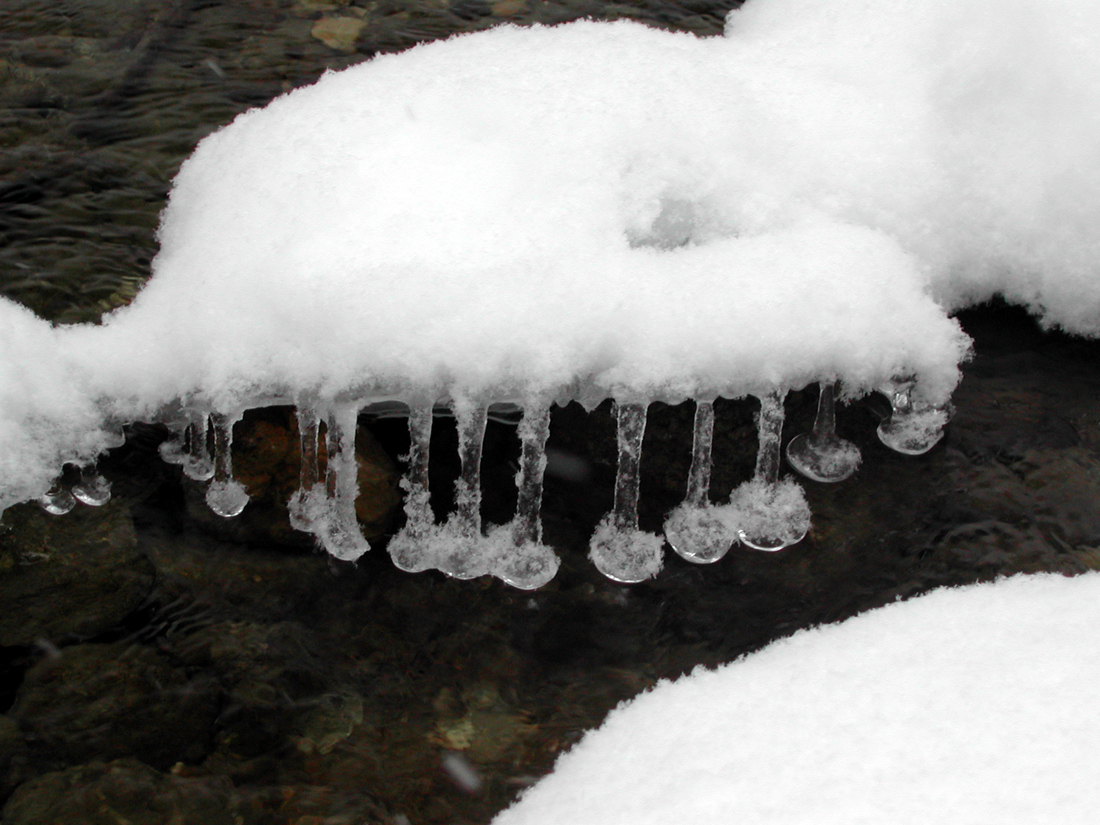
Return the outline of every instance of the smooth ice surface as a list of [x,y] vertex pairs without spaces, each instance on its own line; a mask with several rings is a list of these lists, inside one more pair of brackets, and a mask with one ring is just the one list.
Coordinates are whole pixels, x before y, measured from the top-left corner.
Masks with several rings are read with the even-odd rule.
[[725,36],[705,39],[623,23],[494,29],[375,58],[287,94],[207,137],[180,170],[163,214],[152,278],[133,303],[96,325],[52,329],[5,303],[0,310],[0,506],[45,492],[61,460],[94,459],[99,421],[153,418],[181,400],[214,411],[244,408],[260,398],[388,398],[478,391],[513,400],[543,393],[639,399],[756,395],[836,378],[849,397],[871,390],[895,375],[915,374],[924,402],[942,404],[955,385],[968,342],[945,312],[1002,293],[1054,325],[1085,334],[1100,333],[1100,281],[1094,274],[1100,228],[1100,68],[1100,0],[752,0],[730,15]]
[[600,727],[559,759],[554,771],[494,820],[494,825],[623,825],[801,823],[849,825],[855,822],[908,824],[1083,823],[1094,821],[1100,802],[1095,753],[1100,736],[1100,718],[1095,711],[1095,688],[1100,679],[1100,573],[1070,579],[1052,575],[1006,579],[994,584],[943,590],[857,616],[843,623],[803,631],[722,668],[663,683],[614,710]]

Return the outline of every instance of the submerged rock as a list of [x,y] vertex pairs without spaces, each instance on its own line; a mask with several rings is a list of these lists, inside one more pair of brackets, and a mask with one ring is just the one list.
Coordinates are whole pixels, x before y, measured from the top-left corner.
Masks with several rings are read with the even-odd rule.
[[95,762],[43,775],[19,787],[3,809],[4,825],[41,825],[45,823],[80,823],[84,825],[162,825],[166,823],[201,823],[205,825],[233,825],[241,820],[234,815],[232,802],[234,795],[231,782],[225,777],[187,778],[163,774],[136,760],[122,759],[111,762]]
[[64,517],[50,516],[31,503],[10,508],[3,517],[10,530],[0,532],[0,602],[6,607],[0,614],[0,646],[30,645],[42,640],[58,643],[71,639],[87,639],[115,627],[141,604],[153,586],[154,574],[152,566],[139,549],[130,515],[121,504],[114,503],[98,508],[79,507]]
[[206,675],[193,676],[150,648],[124,643],[78,645],[61,650],[29,670],[11,712],[19,723],[35,762],[50,767],[89,760],[132,756],[163,770],[179,762],[196,762],[206,755],[220,702],[217,683]]

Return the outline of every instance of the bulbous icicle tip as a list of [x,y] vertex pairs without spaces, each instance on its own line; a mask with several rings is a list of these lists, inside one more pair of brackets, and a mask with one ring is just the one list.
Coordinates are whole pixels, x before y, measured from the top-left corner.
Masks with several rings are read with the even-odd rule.
[[798,435],[789,442],[786,449],[787,459],[792,468],[805,477],[818,482],[837,483],[852,476],[861,462],[861,452],[854,443],[838,436],[835,427],[835,382],[821,382],[816,416],[811,433]]
[[591,539],[589,557],[600,572],[609,579],[622,583],[636,583],[644,581],[657,575],[663,567],[663,538],[654,534],[639,530],[623,530],[615,523],[614,514],[609,514],[599,524]]
[[111,500],[111,484],[101,475],[93,470],[82,470],[79,482],[72,487],[72,494],[77,500],[86,505],[95,507],[104,505]]
[[249,501],[249,496],[243,485],[233,479],[212,481],[206,491],[205,500],[210,509],[216,514],[225,518],[231,518],[240,514],[245,508]]
[[52,488],[40,497],[37,502],[44,511],[52,515],[63,515],[69,512],[75,507],[76,499],[69,491],[59,485]]
[[811,523],[811,513],[801,486],[788,477],[772,484],[756,477],[735,489],[730,500],[730,510],[735,513],[739,529],[738,534],[742,543],[753,549],[765,551],[777,551],[801,541],[809,530]]
[[723,558],[738,540],[737,534],[721,516],[723,510],[708,505],[696,506],[684,502],[670,513],[664,524],[664,535],[672,549],[682,558],[696,564],[711,564]]

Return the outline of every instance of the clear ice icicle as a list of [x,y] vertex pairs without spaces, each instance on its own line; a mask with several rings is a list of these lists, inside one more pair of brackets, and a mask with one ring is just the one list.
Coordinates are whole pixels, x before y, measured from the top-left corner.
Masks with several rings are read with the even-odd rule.
[[228,415],[214,412],[211,416],[214,446],[214,476],[206,491],[206,501],[211,510],[218,515],[227,518],[239,515],[248,503],[248,495],[244,487],[232,477],[232,429],[240,414]]
[[663,541],[660,537],[638,530],[638,505],[640,485],[640,463],[647,411],[646,403],[618,403],[617,408],[617,433],[618,459],[613,510],[599,524],[590,542],[590,557],[600,572],[612,580],[625,583],[639,582],[658,574],[662,565],[661,553]]
[[158,452],[162,460],[172,465],[182,465],[187,459],[187,433],[190,421],[177,419],[167,423],[170,433],[170,437],[159,445]]
[[102,506],[111,500],[111,484],[92,467],[81,467],[79,471],[79,478],[77,483],[73,485],[71,493],[75,499],[88,506]]
[[57,481],[46,493],[39,497],[38,504],[44,511],[52,515],[63,515],[69,512],[74,508],[76,501],[73,495]]
[[793,468],[802,475],[815,481],[832,483],[842,481],[850,477],[858,467],[861,459],[859,448],[853,443],[836,435],[835,427],[835,382],[820,382],[819,387],[819,398],[816,416],[811,433],[798,435],[789,442],[786,450],[788,461]]
[[347,561],[354,561],[370,549],[359,528],[355,505],[358,494],[358,471],[355,442],[358,412],[358,405],[354,403],[336,405],[326,417],[326,436],[327,458],[325,493],[328,501],[327,516],[319,525],[322,529],[319,538],[326,551],[335,557]]
[[292,496],[288,503],[289,520],[293,528],[319,537],[321,529],[319,522],[323,519],[323,512],[327,503],[327,496],[324,487],[320,484],[318,448],[319,432],[319,416],[313,405],[300,405],[295,409],[299,434],[300,454],[299,488]]
[[510,585],[525,590],[538,588],[550,581],[559,569],[560,561],[554,552],[542,543],[541,513],[544,473],[547,462],[545,448],[549,432],[550,408],[546,402],[534,402],[526,405],[522,418],[516,428],[521,445],[520,466],[517,476],[517,508],[511,527],[510,547],[500,554],[493,567],[492,573]]
[[685,501],[670,513],[664,524],[664,535],[673,550],[686,560],[699,564],[712,563],[722,558],[738,538],[709,503],[709,492],[711,476],[714,421],[714,409],[712,401],[697,401],[694,421],[693,444]]
[[455,485],[455,508],[447,523],[448,540],[441,550],[438,567],[446,574],[459,579],[470,579],[490,572],[491,552],[482,534],[480,510],[481,499],[480,470],[488,408],[487,404],[463,399],[456,399],[453,404],[458,437],[458,448],[461,470]]
[[951,413],[951,405],[935,406],[921,403],[912,397],[917,382],[912,378],[900,378],[893,381],[882,389],[890,401],[892,409],[891,417],[878,426],[877,433],[879,438],[885,445],[898,452],[909,455],[920,455],[926,453],[941,440]]
[[757,419],[759,444],[754,479],[738,487],[731,496],[731,508],[735,511],[739,526],[739,539],[748,547],[759,550],[776,551],[800,541],[809,529],[810,516],[801,487],[789,479],[779,480],[781,434],[784,417],[784,392],[774,391],[760,397],[760,409]]
[[430,504],[429,481],[429,454],[433,417],[433,401],[422,399],[410,405],[408,424],[410,439],[407,470],[400,483],[406,494],[404,509],[407,524],[390,540],[387,548],[395,566],[404,571],[414,573],[434,568],[430,547],[434,533],[438,530]]

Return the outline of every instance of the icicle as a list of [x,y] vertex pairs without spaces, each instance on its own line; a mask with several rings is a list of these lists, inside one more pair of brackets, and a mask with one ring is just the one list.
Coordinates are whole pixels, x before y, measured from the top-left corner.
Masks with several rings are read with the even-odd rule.
[[951,405],[934,406],[914,401],[913,394],[916,384],[915,378],[897,378],[882,389],[891,402],[892,415],[877,428],[878,437],[885,445],[898,452],[909,455],[920,455],[926,453],[942,439],[945,427],[951,415]]
[[850,477],[859,466],[861,456],[858,448],[855,444],[836,435],[835,428],[835,382],[820,382],[819,387],[819,398],[816,416],[811,433],[798,435],[788,443],[786,452],[789,463],[800,474],[815,481],[832,483],[842,481]]
[[[538,588],[550,581],[559,569],[560,561],[550,548],[542,544],[542,532],[540,516],[546,458],[545,448],[549,432],[550,411],[548,402],[538,401],[527,405],[517,427],[517,433],[521,443],[520,467],[516,479],[518,493],[516,514],[510,526],[510,536],[500,538],[505,546],[498,551],[492,573],[512,586],[526,590]],[[493,532],[492,537],[497,541],[497,531]]]
[[600,522],[590,542],[590,557],[602,574],[615,581],[626,583],[634,583],[650,578],[658,573],[662,565],[661,551],[663,542],[661,538],[638,530],[638,506],[640,479],[640,462],[647,411],[647,403],[618,403],[617,408],[617,430],[618,460],[613,511]]
[[433,534],[438,530],[430,504],[429,481],[429,452],[433,415],[433,401],[428,399],[410,405],[408,421],[410,440],[407,471],[400,484],[406,492],[404,511],[406,515],[406,524],[390,541],[387,549],[396,567],[407,572],[416,573],[435,567],[430,546]]
[[208,443],[208,413],[195,410],[185,410],[183,421],[178,420],[169,424],[173,436],[161,444],[158,451],[162,459],[168,463],[180,465],[185,475],[193,480],[206,481],[214,476],[214,464],[210,454]]
[[[205,481],[214,477],[216,473],[215,461],[210,451],[208,434],[209,426],[209,419],[205,413],[196,412],[191,415],[193,420],[187,430],[186,454],[187,458],[182,464],[182,470],[187,477],[196,481]],[[216,429],[214,435],[216,451],[218,437]],[[233,421],[225,426],[232,426]],[[231,440],[231,433],[227,437]]]
[[[248,502],[248,495],[243,486],[232,477],[232,428],[241,415],[230,415],[215,413],[210,416],[213,427],[214,455],[214,476],[206,492],[206,502],[213,512],[223,517],[233,517],[240,514]],[[192,432],[193,440],[199,434],[205,435],[204,431],[196,427]],[[193,441],[193,445],[197,450],[198,444]],[[185,473],[188,465],[184,465]]]
[[93,506],[102,506],[111,500],[111,484],[92,467],[80,467],[79,472],[79,480],[72,488],[72,494],[75,499],[86,505]]
[[800,541],[809,529],[810,513],[801,487],[789,479],[779,480],[781,434],[784,417],[783,401],[786,393],[776,391],[759,398],[761,407],[757,418],[759,443],[755,475],[753,479],[737,488],[731,496],[730,509],[735,513],[739,528],[739,539],[747,546],[757,550],[776,551]]
[[737,540],[737,536],[709,503],[709,492],[711,475],[714,420],[714,407],[711,401],[698,401],[695,411],[692,456],[685,501],[670,513],[664,524],[664,534],[671,547],[683,558],[694,563],[712,563],[722,558]]
[[183,419],[178,419],[167,422],[170,433],[170,437],[159,445],[158,452],[162,460],[169,464],[182,465],[187,459],[187,431],[190,421]]
[[296,416],[299,433],[300,451],[300,474],[299,487],[288,503],[289,520],[293,528],[319,537],[322,529],[320,523],[323,518],[327,497],[324,489],[319,483],[318,451],[319,421],[317,410],[312,404],[300,403],[296,410]]
[[325,483],[325,492],[328,502],[328,511],[319,537],[324,548],[334,557],[352,562],[370,549],[359,528],[355,507],[358,491],[358,469],[355,444],[358,410],[358,404],[346,403],[335,406],[326,417],[326,431],[327,463]]
[[460,475],[455,484],[455,508],[445,527],[450,539],[441,549],[438,567],[453,578],[468,579],[487,574],[492,561],[491,552],[481,530],[480,506],[481,502],[480,468],[487,417],[487,404],[459,398],[453,404],[458,436],[458,449],[461,467]]
[[43,510],[52,515],[63,515],[69,512],[75,507],[76,499],[58,480],[46,493],[39,497],[38,504]]

